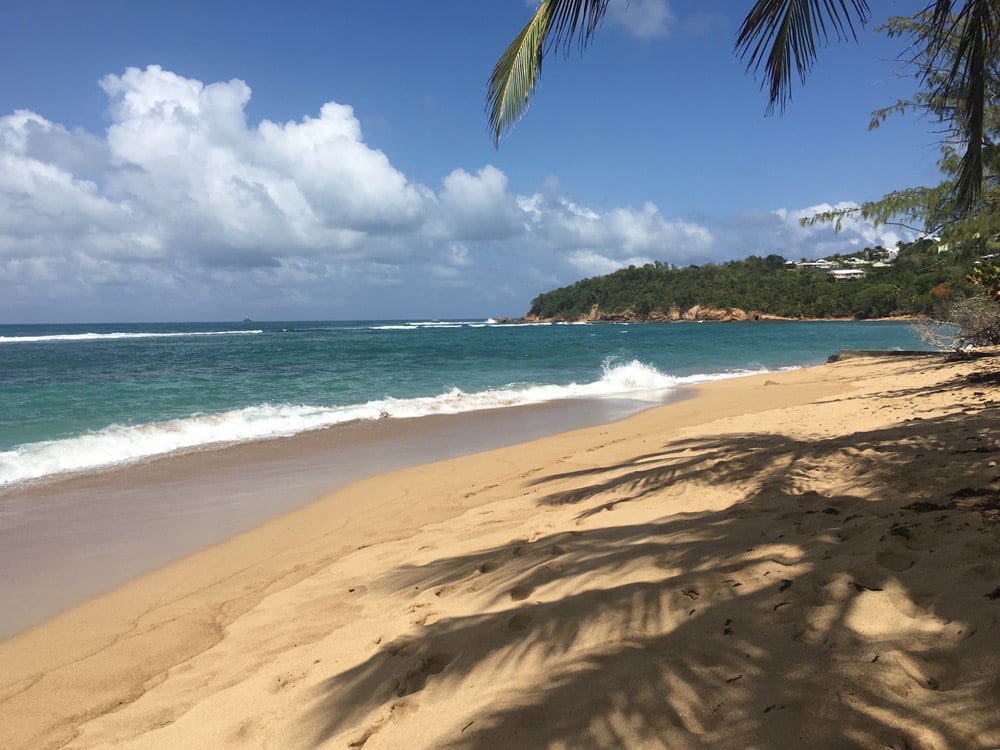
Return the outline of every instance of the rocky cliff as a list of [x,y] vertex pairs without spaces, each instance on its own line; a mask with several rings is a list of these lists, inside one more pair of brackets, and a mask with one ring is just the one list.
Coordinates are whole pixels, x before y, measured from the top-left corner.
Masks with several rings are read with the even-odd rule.
[[536,322],[616,322],[621,323],[699,321],[734,322],[783,319],[776,316],[735,308],[718,308],[707,306],[695,305],[683,311],[674,306],[669,312],[655,311],[648,315],[640,315],[630,309],[619,312],[603,312],[596,303],[588,313],[572,319],[562,318],[553,318],[549,319],[531,315],[526,316],[517,321],[506,318],[497,319],[497,323]]

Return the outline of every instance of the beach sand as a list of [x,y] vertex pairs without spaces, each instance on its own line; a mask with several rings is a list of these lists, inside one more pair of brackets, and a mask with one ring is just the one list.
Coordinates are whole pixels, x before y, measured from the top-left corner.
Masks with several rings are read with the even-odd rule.
[[1000,356],[957,361],[939,357],[863,358],[812,368],[704,384],[694,397],[617,422],[362,480],[247,532],[126,584],[0,644],[0,747],[7,748],[765,748],[1000,748]]

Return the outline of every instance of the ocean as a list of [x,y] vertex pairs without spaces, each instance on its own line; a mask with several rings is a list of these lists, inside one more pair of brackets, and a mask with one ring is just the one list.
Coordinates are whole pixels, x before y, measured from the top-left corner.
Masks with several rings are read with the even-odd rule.
[[820,363],[839,349],[927,349],[905,322],[820,322],[498,325],[489,320],[462,321],[395,321],[14,325],[0,326],[0,489],[142,462],[161,456],[292,435],[366,420],[405,419],[570,400],[616,399],[638,409],[665,401],[679,385]]

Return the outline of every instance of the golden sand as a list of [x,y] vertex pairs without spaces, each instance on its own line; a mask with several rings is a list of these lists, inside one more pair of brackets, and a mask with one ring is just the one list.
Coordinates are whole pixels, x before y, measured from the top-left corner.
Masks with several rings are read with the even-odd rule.
[[864,359],[703,385],[695,398],[652,410],[621,422],[372,478],[132,582],[0,645],[0,748],[828,748],[1000,748],[1000,376],[1000,357],[957,361],[941,357]]

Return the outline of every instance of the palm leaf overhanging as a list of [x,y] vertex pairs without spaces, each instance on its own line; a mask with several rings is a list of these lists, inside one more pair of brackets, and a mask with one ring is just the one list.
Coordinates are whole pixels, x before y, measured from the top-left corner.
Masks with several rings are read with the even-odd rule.
[[609,0],[542,0],[534,15],[505,51],[496,65],[489,82],[486,108],[489,114],[489,126],[496,146],[503,133],[509,131],[524,112],[537,83],[543,57],[549,51],[561,47],[568,48],[574,38],[578,39],[582,50],[600,25],[606,12]]
[[981,200],[984,174],[984,149],[991,147],[985,125],[985,112],[990,95],[987,84],[1000,52],[998,29],[1000,5],[996,0],[968,0],[961,4],[951,0],[937,0],[927,8],[929,23],[918,39],[927,51],[928,65],[922,77],[925,82],[937,74],[937,84],[933,93],[939,101],[954,101],[955,107],[950,120],[954,147],[963,154],[955,176],[955,201],[960,213],[969,213]]
[[765,85],[769,90],[768,111],[783,110],[791,95],[793,69],[803,83],[817,56],[817,41],[828,42],[831,29],[838,39],[856,38],[853,14],[862,26],[868,21],[868,3],[862,0],[757,0],[742,23],[737,36],[735,47],[738,55],[747,61],[748,68],[759,70],[763,64],[765,75]]
[[[934,74],[924,72],[922,84],[934,79],[937,98],[956,102],[949,124],[952,146],[962,154],[955,178],[954,202],[960,215],[972,212],[982,199],[984,172],[984,149],[994,149],[985,125],[985,110],[991,95],[987,83],[1000,55],[1000,0],[929,0],[923,15],[927,20],[912,42],[935,62]],[[818,46],[831,40],[856,39],[856,28],[867,23],[870,10],[867,0],[756,0],[738,30],[735,50],[753,71],[764,70],[764,86],[768,91],[768,112],[782,111],[790,98],[795,74],[803,82],[816,60]],[[558,47],[568,48],[575,38],[583,49],[605,17],[609,0],[542,0],[535,14],[497,62],[488,85],[487,108],[494,146],[525,111],[539,78],[543,57]]]
[[550,20],[548,2],[543,1],[533,17],[505,51],[495,67],[491,78],[487,102],[490,129],[493,134],[494,146],[498,144],[501,133],[510,129],[523,113],[541,70],[543,47]]
[[[949,121],[953,147],[962,154],[955,176],[953,198],[957,214],[964,215],[974,211],[981,198],[984,173],[984,148],[990,148],[985,127],[985,110],[989,96],[987,89],[990,71],[1000,56],[1000,3],[996,0],[931,0],[921,15],[926,21],[910,46],[922,51],[928,62],[921,77],[922,84],[934,81],[933,97],[939,101],[955,102]],[[736,51],[754,71],[764,67],[765,85],[769,90],[769,110],[782,109],[790,98],[793,69],[803,82],[816,58],[816,39],[829,40],[828,27],[840,39],[856,36],[852,15],[863,25],[867,22],[869,9],[865,0],[757,0],[741,26],[736,43]]]

